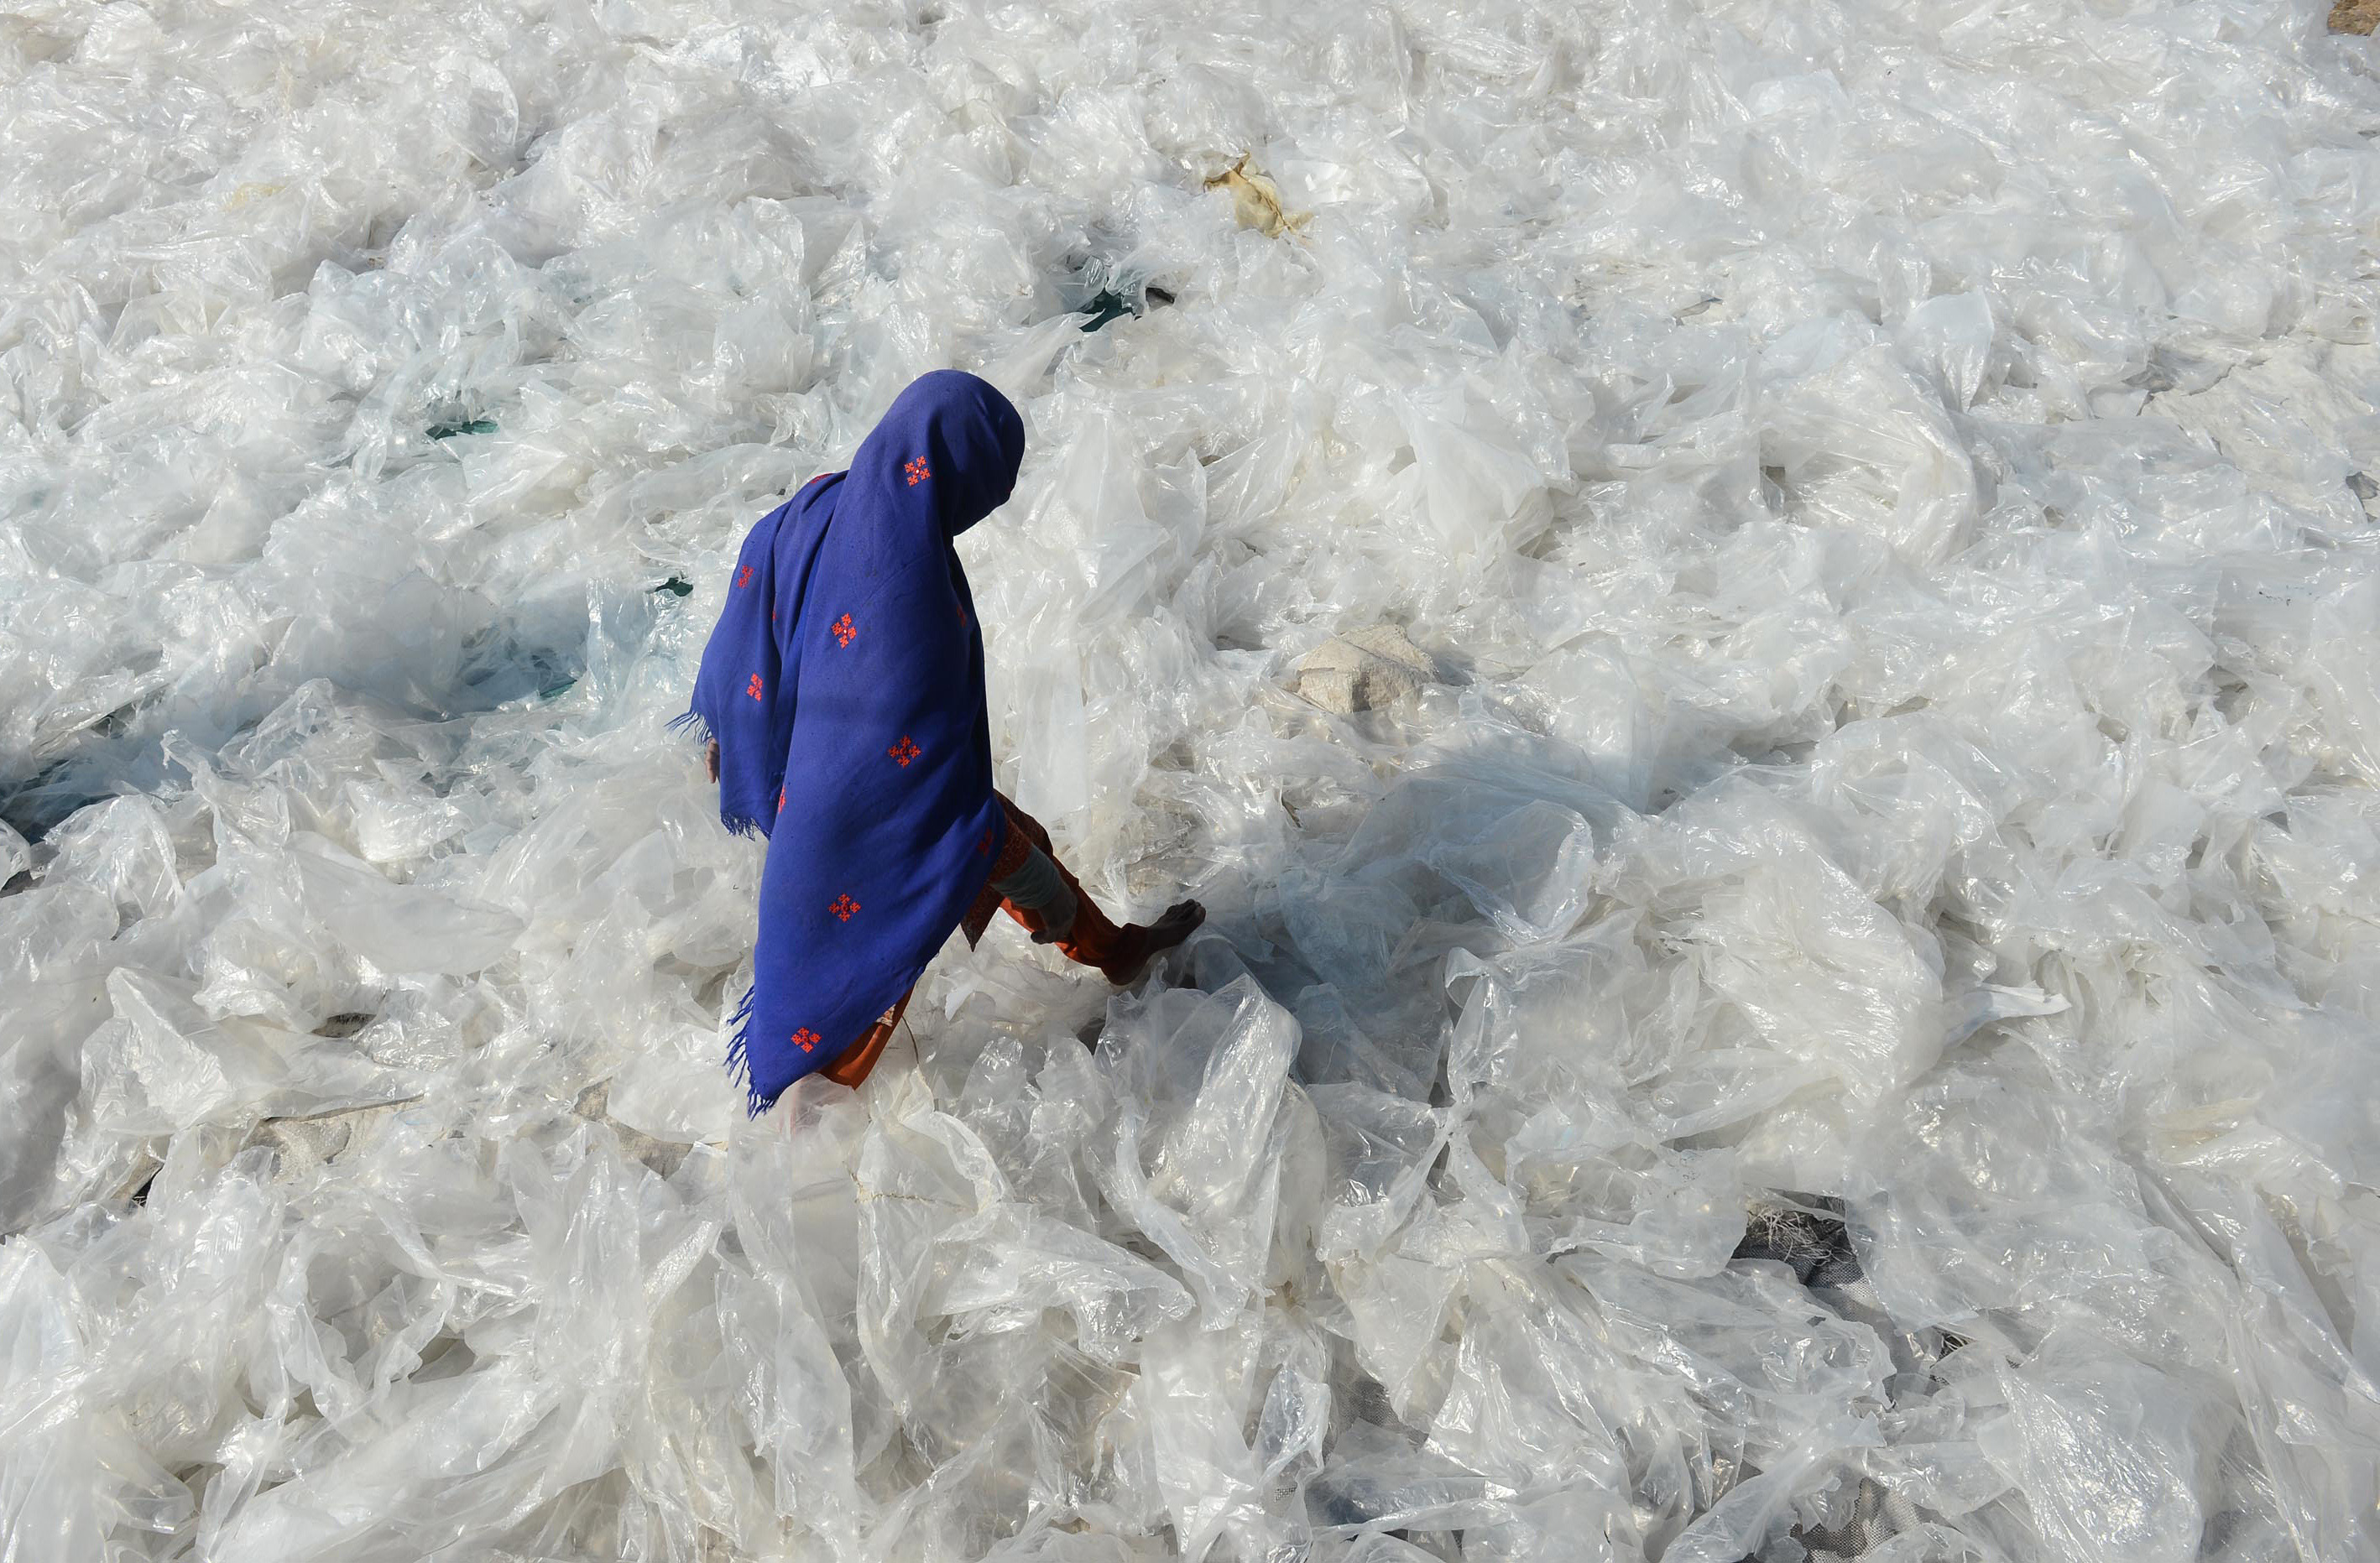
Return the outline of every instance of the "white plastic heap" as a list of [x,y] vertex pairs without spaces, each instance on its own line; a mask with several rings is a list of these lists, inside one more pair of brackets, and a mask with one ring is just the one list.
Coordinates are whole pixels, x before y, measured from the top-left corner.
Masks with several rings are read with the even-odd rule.
[[[25,0],[0,25],[0,1558],[15,1563],[780,1559],[840,1563],[1996,1561],[2335,1563],[2380,1556],[2380,58],[2306,1],[1096,4]],[[1009,387],[1031,430],[1016,497],[964,544],[988,635],[1000,776],[1110,906],[1144,916],[1186,889],[1214,917],[1171,967],[1121,996],[1005,927],[937,963],[894,1053],[858,1094],[818,1081],[744,1122],[720,1023],[747,983],[759,849],[722,830],[696,747],[671,733],[747,525],[853,445],[912,375],[950,364]]]

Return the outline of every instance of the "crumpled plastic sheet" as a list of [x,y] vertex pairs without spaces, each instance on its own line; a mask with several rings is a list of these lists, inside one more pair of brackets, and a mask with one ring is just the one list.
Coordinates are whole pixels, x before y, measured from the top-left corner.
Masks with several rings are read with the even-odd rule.
[[[2301,3],[1148,5],[565,0],[512,7],[28,0],[0,35],[0,1556],[11,1559],[1311,1560],[2335,1562],[2380,1555],[2380,696],[2374,56]],[[964,545],[990,641],[1000,776],[1109,903],[1144,915],[1188,886],[1214,917],[1164,975],[1120,997],[1009,933],[942,956],[892,1057],[858,1095],[817,1083],[749,1124],[721,1070],[721,1015],[745,983],[758,853],[721,831],[678,711],[743,527],[788,487],[842,460],[901,383],[953,363],[1010,387],[1032,430],[1015,500]],[[1298,697],[1297,660],[1333,636],[1387,623],[1428,654],[1439,676],[1395,708],[1334,715]],[[1231,169],[1259,176],[1295,224],[1241,222]]]

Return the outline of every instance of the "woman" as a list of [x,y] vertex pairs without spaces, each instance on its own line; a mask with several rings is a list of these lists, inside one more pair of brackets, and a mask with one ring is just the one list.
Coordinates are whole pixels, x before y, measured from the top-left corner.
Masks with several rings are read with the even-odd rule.
[[730,1065],[743,1073],[756,1116],[801,1076],[818,1070],[849,1086],[864,1080],[897,1024],[917,980],[955,926],[976,943],[997,910],[1120,986],[1135,980],[1153,955],[1185,939],[1204,917],[1196,902],[1179,903],[1154,925],[1115,927],[1051,855],[1047,831],[993,790],[981,637],[954,539],[1009,498],[1023,457],[1021,418],[1001,393],[973,375],[940,370],[909,385],[858,450],[848,471],[820,476],[757,524],[744,541],[721,618],[705,650],[688,717],[707,729],[709,767],[728,827],[767,835],[753,987],[742,1008]]

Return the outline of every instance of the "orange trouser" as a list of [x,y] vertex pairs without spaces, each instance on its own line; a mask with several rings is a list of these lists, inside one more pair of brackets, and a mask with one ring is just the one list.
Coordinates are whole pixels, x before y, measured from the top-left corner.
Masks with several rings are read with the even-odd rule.
[[[1076,910],[1072,928],[1055,946],[1073,962],[1099,968],[1113,982],[1123,984],[1135,978],[1148,958],[1149,930],[1139,925],[1115,926],[1055,856],[1046,829],[1011,804],[1007,805],[1011,829],[1021,829],[1050,858],[1075,898]],[[855,1089],[867,1078],[896,1029],[915,989],[911,990],[831,1064],[819,1072],[827,1079]],[[1031,933],[1039,934],[1046,925],[1040,912],[1003,900],[1000,908]]]

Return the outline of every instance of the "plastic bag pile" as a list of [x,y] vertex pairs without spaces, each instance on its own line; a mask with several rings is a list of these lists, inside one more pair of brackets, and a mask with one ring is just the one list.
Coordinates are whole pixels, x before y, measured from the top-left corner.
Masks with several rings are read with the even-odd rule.
[[[0,33],[0,1557],[29,1560],[1028,1560],[2266,1563],[2380,1556],[2380,578],[2378,575],[2380,91],[2369,42],[2325,34],[2318,2],[1093,5],[538,0],[520,6],[30,0]],[[938,962],[894,1054],[858,1094],[814,1081],[756,1123],[739,1119],[719,1020],[747,982],[759,850],[722,832],[679,712],[743,529],[791,486],[839,464],[909,377],[948,364],[992,376],[1025,410],[1031,448],[1014,501],[965,542],[989,640],[1000,775],[1111,908],[1145,916],[1187,889],[1210,929],[1136,990],[1117,994],[1008,928]]]

